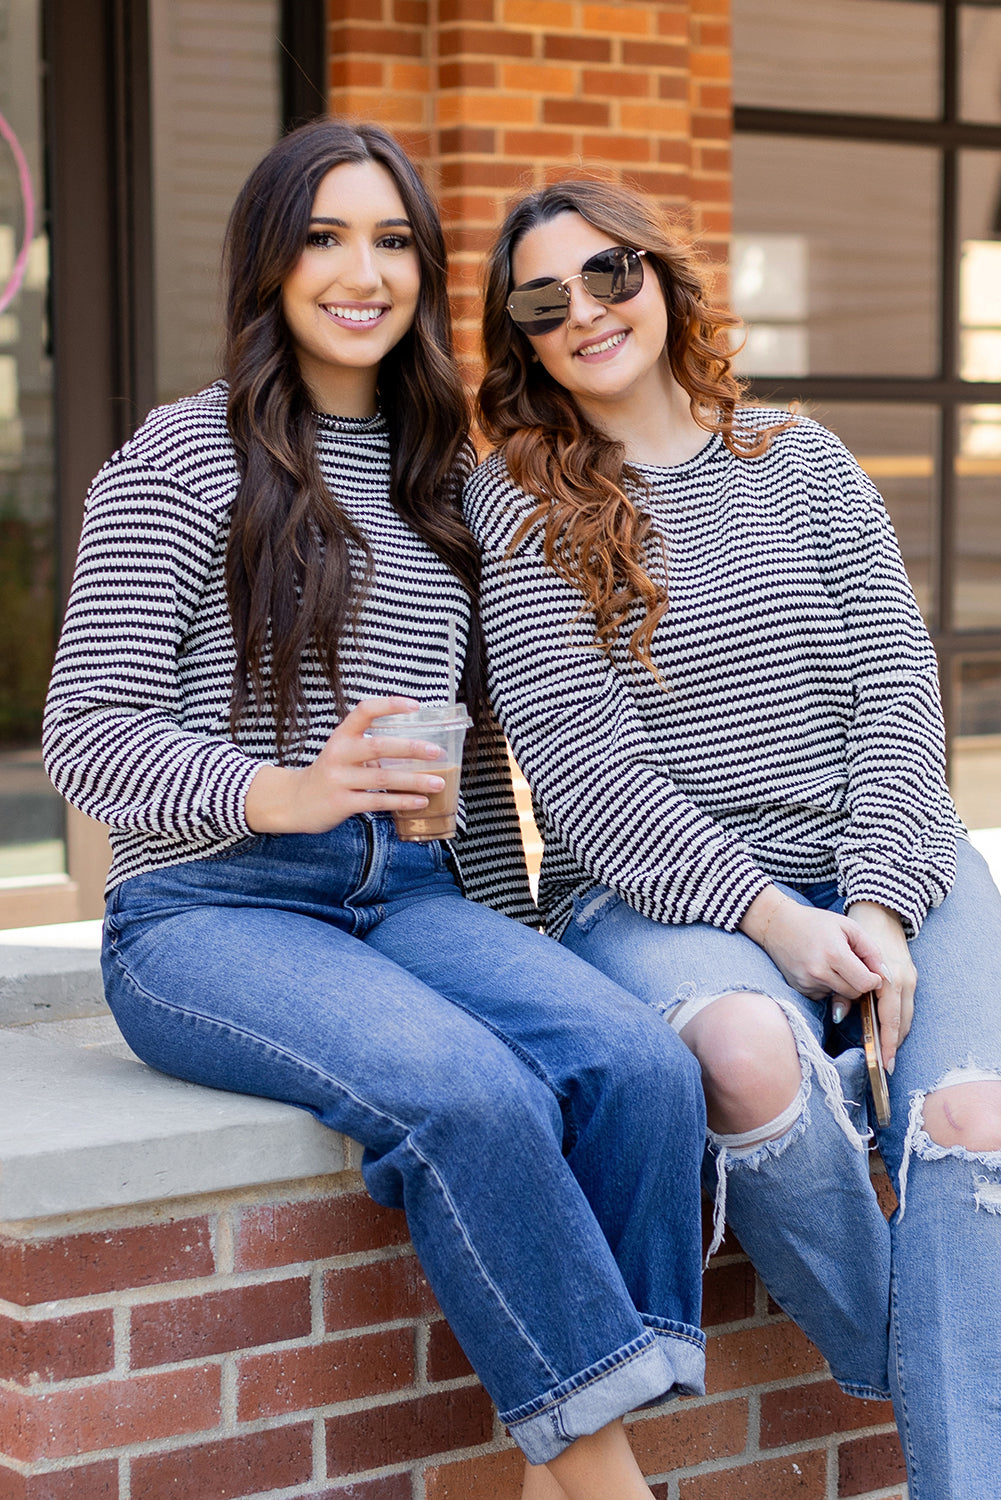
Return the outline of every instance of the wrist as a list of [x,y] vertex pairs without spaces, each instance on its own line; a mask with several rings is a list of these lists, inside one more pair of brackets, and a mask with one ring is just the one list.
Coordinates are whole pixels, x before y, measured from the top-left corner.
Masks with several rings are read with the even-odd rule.
[[900,914],[891,908],[875,901],[867,900],[858,900],[846,905],[845,916],[873,930],[887,934],[892,933],[905,933],[904,922]]
[[763,947],[769,930],[775,918],[783,907],[788,904],[790,898],[786,896],[773,885],[769,885],[756,895],[746,910],[737,929]]
[[251,781],[246,794],[244,812],[247,823],[252,832],[266,834],[293,832],[291,809],[295,792],[301,772],[295,769],[280,767],[265,763],[261,765]]

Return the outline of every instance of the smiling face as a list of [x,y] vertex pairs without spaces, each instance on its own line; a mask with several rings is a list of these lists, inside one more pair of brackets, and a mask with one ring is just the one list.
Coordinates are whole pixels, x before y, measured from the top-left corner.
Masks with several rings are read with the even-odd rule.
[[282,308],[302,374],[318,410],[346,416],[369,416],[375,412],[379,363],[409,330],[416,314],[421,282],[420,264],[412,230],[400,193],[389,171],[376,161],[341,163],[322,178],[313,203],[306,247],[282,287]]
[[536,279],[553,278],[566,281],[571,300],[566,322],[550,332],[528,339],[545,370],[574,396],[582,410],[600,424],[606,409],[660,402],[673,384],[664,351],[667,334],[667,311],[659,280],[648,259],[644,261],[643,286],[635,297],[618,305],[600,302],[589,294],[578,274],[588,258],[619,243],[574,212],[565,212],[525,233],[511,257],[514,287]]

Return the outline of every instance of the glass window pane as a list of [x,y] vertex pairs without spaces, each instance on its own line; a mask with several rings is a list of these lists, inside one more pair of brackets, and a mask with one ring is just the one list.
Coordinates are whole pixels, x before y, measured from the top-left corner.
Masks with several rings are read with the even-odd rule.
[[277,39],[280,34],[280,0],[150,0],[157,353],[156,366],[157,400],[163,402],[203,387],[217,376],[222,332],[220,318],[220,258],[225,227],[235,196],[250,170],[281,134]]
[[914,0],[774,0],[733,0],[734,98],[738,105],[930,118],[939,113],[939,6]]
[[955,622],[958,629],[1001,628],[1001,405],[983,405],[960,407],[956,467],[956,551]]
[[55,510],[53,468],[52,373],[47,322],[48,242],[43,218],[39,6],[31,0],[6,8],[4,45],[0,52],[0,96],[13,141],[0,140],[0,299],[7,303],[0,315],[0,884],[65,872],[62,804],[42,770],[39,743],[42,711],[55,642]]
[[735,307],[749,325],[748,342],[736,365],[744,375],[871,374],[931,375],[937,371],[937,280],[938,152],[919,147],[740,134],[734,140],[734,229],[731,289]]
[[959,345],[960,377],[967,380],[1001,381],[1001,153],[966,151],[959,155],[959,307],[960,329]]
[[960,6],[960,115],[971,122],[992,123],[1001,121],[1001,10],[979,6]]
[[951,785],[960,815],[970,828],[1001,828],[1001,658],[970,658],[957,665],[957,733],[953,740]]
[[927,405],[826,402],[802,403],[800,410],[833,430],[857,458],[882,495],[892,519],[912,587],[927,623],[932,627],[934,606],[935,508],[939,489],[937,471],[939,409]]

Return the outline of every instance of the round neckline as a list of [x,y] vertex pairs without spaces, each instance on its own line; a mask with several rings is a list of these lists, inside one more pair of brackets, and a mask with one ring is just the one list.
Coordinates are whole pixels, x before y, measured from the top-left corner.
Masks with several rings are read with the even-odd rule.
[[388,424],[384,414],[380,409],[373,416],[365,417],[342,416],[330,413],[314,412],[318,427],[321,431],[361,435],[372,433],[382,433],[388,431]]
[[723,443],[722,435],[717,432],[708,434],[707,440],[696,454],[678,464],[664,465],[638,462],[626,458],[627,465],[638,472],[672,476],[679,475],[699,467],[715,454]]

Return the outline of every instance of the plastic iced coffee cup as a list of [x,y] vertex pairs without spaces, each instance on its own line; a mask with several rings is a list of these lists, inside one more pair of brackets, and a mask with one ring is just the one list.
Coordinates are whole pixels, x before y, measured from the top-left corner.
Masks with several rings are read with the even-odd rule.
[[463,704],[428,704],[413,712],[381,716],[373,720],[368,733],[382,737],[396,737],[408,740],[421,740],[441,746],[445,753],[442,759],[433,761],[410,758],[379,758],[381,767],[400,767],[441,776],[446,783],[442,791],[429,794],[427,807],[421,809],[394,811],[393,815],[397,836],[404,841],[425,843],[455,837],[464,734],[472,722]]

